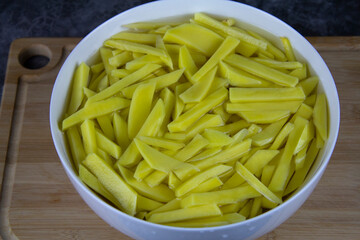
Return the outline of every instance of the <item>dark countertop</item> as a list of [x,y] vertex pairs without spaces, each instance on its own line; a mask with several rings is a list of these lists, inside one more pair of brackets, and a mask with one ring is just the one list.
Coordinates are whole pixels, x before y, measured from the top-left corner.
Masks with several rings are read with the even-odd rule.
[[[122,0],[118,1],[108,0],[79,0],[75,1],[67,0],[62,1],[44,0],[2,0],[0,3],[0,70],[0,98],[2,95],[2,89],[4,82],[8,53],[11,42],[17,38],[32,37],[83,37],[96,27],[106,20],[132,7],[151,1],[139,0]],[[360,36],[360,0],[354,0],[343,1],[339,0],[294,0],[290,1],[282,0],[241,0],[237,2],[245,3],[263,10],[279,18],[289,24],[304,36]]]

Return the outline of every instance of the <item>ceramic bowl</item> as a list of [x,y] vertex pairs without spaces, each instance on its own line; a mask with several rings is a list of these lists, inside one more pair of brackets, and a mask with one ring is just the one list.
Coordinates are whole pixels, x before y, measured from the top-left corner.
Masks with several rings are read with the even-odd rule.
[[[250,6],[236,2],[220,0],[174,0],[170,1],[156,1],[136,7],[121,13],[105,22],[88,34],[73,50],[64,63],[57,77],[52,93],[50,107],[50,122],[53,141],[61,162],[70,180],[79,194],[94,212],[110,225],[116,229],[135,239],[170,239],[174,240],[187,239],[197,240],[204,239],[252,239],[257,238],[273,230],[286,220],[298,210],[314,189],[325,170],[334,148],[338,134],[340,118],[339,100],[335,84],[331,74],[323,59],[308,41],[295,30],[279,19],[265,12]],[[124,213],[104,202],[81,181],[72,167],[66,147],[64,135],[61,130],[60,123],[62,121],[68,93],[75,67],[82,61],[91,64],[103,42],[115,33],[125,30],[121,25],[141,21],[174,20],[187,19],[197,12],[203,12],[216,17],[231,17],[238,21],[240,25],[262,34],[280,46],[278,37],[283,36],[288,37],[292,44],[297,58],[307,61],[311,74],[319,76],[320,82],[318,91],[325,92],[328,101],[329,127],[329,136],[303,186],[281,205],[254,218],[238,223],[223,226],[202,228],[186,228],[172,227],[156,224],[135,218]]]

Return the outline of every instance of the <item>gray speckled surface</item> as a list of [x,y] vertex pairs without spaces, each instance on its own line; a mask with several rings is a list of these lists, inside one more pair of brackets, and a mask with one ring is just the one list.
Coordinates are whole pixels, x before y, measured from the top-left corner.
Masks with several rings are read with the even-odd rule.
[[[26,37],[83,37],[93,29],[100,24],[113,16],[130,8],[151,1],[137,0],[78,0],[74,1],[68,0],[61,1],[45,0],[0,0],[0,7],[0,95],[1,97],[7,61],[8,51],[11,43],[14,39]],[[239,1],[253,6],[263,10],[283,20],[305,36],[333,36],[360,35],[360,0],[354,0],[343,1],[339,0],[316,0],[312,1],[308,0],[246,0],[244,1]]]

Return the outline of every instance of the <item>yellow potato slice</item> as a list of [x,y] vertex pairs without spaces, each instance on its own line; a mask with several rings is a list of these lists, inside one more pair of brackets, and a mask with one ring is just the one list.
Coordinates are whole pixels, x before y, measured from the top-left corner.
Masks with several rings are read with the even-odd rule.
[[296,87],[294,88],[229,88],[229,96],[230,102],[234,103],[243,102],[270,102],[289,101],[305,100],[305,95],[301,87]]
[[150,82],[152,83],[145,84],[138,86],[134,92],[130,106],[128,120],[128,135],[131,140],[137,135],[139,131],[149,114],[151,110],[152,103],[155,90],[155,82]]
[[108,63],[114,68],[110,68],[107,72],[107,74],[113,76],[114,71],[118,70],[120,70],[115,68],[119,68],[126,64],[133,59],[131,52],[127,51],[124,51],[116,55],[109,58],[108,59]]
[[145,218],[148,219],[152,214],[157,213],[169,211],[179,209],[181,208],[180,201],[181,203],[180,199],[174,198],[166,203],[162,206],[151,211],[146,214]]
[[207,28],[201,26],[197,24],[186,23],[168,30],[164,36],[164,41],[167,42],[176,43],[184,45],[201,53],[209,57],[213,55],[213,54],[220,45],[223,40],[221,36]]
[[88,154],[93,153],[97,153],[97,146],[95,128],[95,124],[93,120],[86,119],[81,125],[81,133],[83,141],[85,153]]
[[112,124],[112,122],[109,115],[104,115],[97,117],[97,121],[102,131],[106,137],[113,141],[115,140],[115,136],[114,131]]
[[286,62],[269,59],[265,59],[257,57],[251,58],[251,59],[257,62],[265,65],[272,68],[277,69],[286,69],[291,70],[301,68],[303,67],[303,64],[297,61],[288,61]]
[[249,34],[257,39],[261,40],[267,43],[267,47],[266,50],[267,51],[272,54],[275,58],[276,59],[280,61],[285,61],[287,60],[285,55],[283,52],[283,51],[276,47],[268,40],[259,34],[255,32],[250,30],[246,30]]
[[98,85],[101,80],[106,76],[106,72],[104,71],[102,72],[90,81],[88,88],[93,91],[96,91]]
[[164,136],[164,135],[167,131],[167,125],[169,124],[173,108],[174,108],[175,102],[175,96],[173,92],[166,87],[160,91],[160,97],[164,103],[164,104],[165,115],[161,126],[159,131],[158,136]]
[[[174,66],[178,66],[179,65],[178,60],[179,62],[179,58],[180,48],[183,46],[176,44],[166,44],[165,42],[165,46],[168,52],[172,59]],[[196,51],[192,51],[190,48],[189,51],[197,67],[201,66],[205,63],[207,59],[206,56]]]
[[274,192],[278,192],[284,190],[286,181],[289,175],[290,171],[291,160],[302,133],[308,121],[302,117],[298,117],[294,123],[294,129],[289,135],[288,141],[286,143],[284,153],[283,153],[276,169],[273,177],[269,185],[269,189]]
[[232,136],[232,138],[235,140],[227,147],[231,147],[237,143],[241,142],[242,141],[246,138],[249,133],[248,129],[244,129],[246,128],[242,129]]
[[209,89],[210,89],[215,77],[215,75],[217,71],[217,67],[215,67],[207,73],[198,81],[194,83],[191,87],[186,90],[181,94],[179,96],[185,104],[186,103],[197,103],[201,101],[205,98],[208,93]]
[[208,148],[219,147],[225,146],[231,144],[234,140],[234,139],[227,135],[227,134],[217,130],[209,129],[205,129],[203,136],[210,142],[208,146],[207,146]]
[[190,191],[189,193],[193,193],[208,192],[213,190],[221,186],[223,183],[219,177],[217,176],[212,178],[211,178],[203,182]]
[[89,79],[89,74],[90,70],[89,66],[82,62],[76,69],[74,75],[73,83],[71,91],[70,102],[67,110],[67,114],[71,115],[72,114],[77,111],[77,110],[80,106],[84,98],[83,87],[87,87]]
[[[260,174],[265,166],[280,152],[276,150],[258,150],[253,154],[251,154],[251,156],[246,162],[244,166],[253,174],[259,178]],[[239,186],[245,182],[245,180],[239,173],[235,172],[224,184],[222,188],[223,189],[230,189]]]
[[250,111],[240,112],[238,113],[239,115],[240,116],[248,122],[252,123],[265,124],[273,123],[282,119],[286,118],[290,115],[290,111],[284,110],[280,110],[276,111],[264,111],[262,112],[258,111],[254,111],[248,112]]
[[304,104],[305,104],[311,107],[314,107],[316,100],[317,94],[315,93],[309,96],[304,100]]
[[138,22],[134,23],[131,23],[123,25],[122,26],[124,27],[133,29],[138,30],[149,30],[154,29],[168,25],[171,26],[176,26],[181,24],[184,22]]
[[90,67],[91,72],[95,75],[96,74],[100,74],[104,69],[104,63],[102,62],[95,64]]
[[79,166],[84,159],[85,159],[86,155],[83,144],[81,138],[80,134],[76,126],[75,126],[66,130],[66,134],[70,149],[73,162],[75,166],[76,171],[78,171]]
[[146,176],[144,180],[150,187],[154,187],[159,185],[160,184],[168,177],[168,173],[165,173],[161,171],[155,170],[147,176]]
[[326,140],[327,138],[328,125],[327,120],[328,116],[327,115],[327,107],[326,98],[325,94],[319,94],[316,99],[315,105],[314,107],[313,118],[314,124],[322,139],[322,140]]
[[252,206],[250,211],[249,218],[252,218],[257,216],[257,215],[261,214],[262,211],[261,206],[262,201],[262,197],[256,197],[258,198],[254,198]]
[[303,90],[306,96],[310,95],[316,87],[318,85],[319,79],[317,76],[312,76],[300,82],[299,85]]
[[125,69],[131,72],[135,71],[139,69],[145,65],[148,64],[152,63],[153,64],[160,64],[160,66],[163,62],[161,58],[157,56],[149,55],[145,55],[134,59],[131,61],[126,61]]
[[79,176],[82,181],[92,189],[104,197],[111,202],[116,206],[121,209],[122,207],[118,200],[102,185],[95,175],[92,174],[84,165],[80,164],[79,167]]
[[160,27],[149,31],[149,33],[155,33],[159,34],[163,36],[166,32],[166,31],[170,29],[171,27],[170,25],[167,25]]
[[215,205],[217,204],[207,204],[209,205],[198,206],[190,208],[186,208],[175,210],[157,213],[153,213],[148,219],[148,221],[156,223],[162,223],[173,222],[192,219],[208,217],[215,216],[219,216],[221,215],[221,211],[218,206]]
[[284,196],[292,192],[298,188],[303,184],[307,174],[309,171],[313,163],[314,162],[319,151],[319,149],[316,145],[316,141],[312,141],[306,155],[305,161],[303,167],[295,171],[294,175],[291,179],[289,183],[284,192]]
[[176,132],[185,131],[192,124],[197,121],[200,117],[206,113],[214,107],[224,101],[227,96],[227,90],[224,88],[220,88],[220,89],[208,96],[201,102],[197,104],[192,108],[183,114],[178,117],[177,119],[173,121],[168,124],[168,128],[170,132]]
[[250,138],[259,133],[262,131],[262,127],[258,126],[260,125],[255,124],[251,124],[248,128],[248,132],[245,138],[246,140],[246,138]]
[[238,213],[229,213],[221,216],[213,217],[209,217],[198,219],[185,221],[181,221],[169,223],[166,223],[165,225],[177,227],[197,228],[202,227],[208,227],[219,226],[233,223],[240,222],[245,220],[245,217]]
[[120,32],[111,36],[111,39],[118,39],[130,41],[138,43],[147,44],[155,44],[156,42],[157,34],[144,33],[132,32]]
[[194,16],[194,20],[197,22],[204,24],[213,28],[221,31],[232,37],[240,39],[240,40],[245,42],[263,49],[266,49],[267,45],[265,42],[260,40],[256,39],[248,34],[244,31],[240,31],[240,29],[238,28],[234,28],[227,26],[224,24],[218,21],[203,13],[195,13]]
[[299,80],[303,80],[307,78],[308,76],[308,70],[307,65],[306,63],[302,63],[302,68],[295,69],[290,72],[289,74],[295,77],[299,78]]
[[244,205],[246,206],[243,206],[239,212],[239,214],[240,214],[246,218],[249,218],[250,212],[252,207],[253,201],[254,200],[250,200]]
[[155,82],[156,84],[156,90],[159,90],[168,87],[173,84],[177,82],[180,78],[184,70],[183,69],[179,69],[169,73],[156,77],[146,80],[142,81],[139,83],[133,84],[127,87],[120,91],[124,94],[124,96],[128,98],[132,98],[134,93],[134,92],[139,85],[147,83]]
[[99,82],[97,86],[96,91],[99,92],[108,87],[110,83],[109,84],[109,79],[108,75],[105,75]]
[[289,62],[290,61],[296,61],[295,56],[293,50],[293,49],[289,40],[287,37],[280,37],[282,43],[285,50],[285,54]]
[[[223,151],[219,152],[219,153],[199,161],[193,162],[194,166],[200,169],[201,170],[208,168],[217,164],[225,163],[237,158],[241,157],[244,154],[250,150],[251,145],[251,141],[252,140],[248,139],[231,146],[233,147],[228,148]],[[196,173],[196,171],[192,168],[188,167],[185,167],[174,170],[174,172],[179,178],[179,179],[183,180]]]
[[237,47],[236,46],[235,52],[247,57],[249,57],[253,55],[258,49],[258,47],[254,45],[247,43],[243,41],[240,41],[240,42]]
[[174,193],[171,189],[169,189],[166,185],[162,184],[156,185],[158,186],[151,187],[148,185],[143,181],[140,182],[136,180],[133,176],[133,172],[124,167],[118,165],[118,168],[121,174],[121,176],[125,179],[126,183],[132,187],[140,194],[146,197],[156,201],[163,202],[167,202],[175,198]]
[[234,203],[261,196],[261,194],[249,185],[239,187],[225,190],[221,190],[209,192],[197,193],[193,193],[186,197],[181,200],[181,206],[184,208],[188,208],[201,205],[210,204],[222,205]]
[[296,155],[294,160],[295,164],[295,170],[298,170],[304,166],[305,159],[306,157],[306,153],[308,148],[308,144],[306,144],[304,148],[299,151]]
[[268,186],[271,180],[271,178],[275,170],[276,165],[267,165],[263,168],[261,176],[261,182],[266,186]]
[[134,175],[133,175],[136,180],[140,182],[141,181],[151,173],[155,170],[146,162],[148,161],[143,160],[139,162],[135,170]]
[[212,129],[220,131],[232,135],[245,128],[251,125],[250,124],[244,120],[240,120],[238,121],[221,126],[216,127],[212,127]]
[[138,211],[135,215],[135,217],[143,220],[145,219],[147,212],[145,211]]
[[128,134],[128,125],[126,121],[125,121],[123,117],[121,117],[119,113],[115,112],[113,118],[113,128],[115,136],[116,141],[119,146],[120,146],[122,150],[125,150],[128,146],[130,144],[130,140]]
[[278,134],[286,122],[288,120],[285,118],[271,124],[264,128],[261,132],[257,134],[252,137],[253,145],[258,146],[262,146],[271,143],[275,138]]
[[126,69],[116,69],[112,70],[110,75],[114,78],[112,79],[119,79],[123,78],[132,73],[132,72]]
[[292,117],[289,121],[289,122],[294,123],[295,119],[299,116],[308,120],[312,117],[313,113],[313,108],[312,108],[304,103],[302,103],[299,108],[298,110]]
[[222,78],[215,76],[215,78],[211,87],[209,90],[209,94],[213,93],[214,92],[220,88],[224,87],[227,88],[229,84],[227,79]]
[[[155,136],[158,132],[159,131],[163,121],[165,117],[165,107],[163,102],[160,98],[151,111],[146,120],[141,128],[138,133],[138,136]],[[118,165],[129,166],[133,166],[137,164],[141,159],[141,155],[138,150],[134,141],[132,141],[121,157],[116,163]]]
[[204,169],[218,163],[225,163],[230,161],[234,159],[234,158],[238,158],[240,157],[248,151],[250,150],[251,141],[252,140],[249,139],[242,141],[228,148],[227,148],[215,155],[205,159],[197,161],[193,164],[197,167],[201,169]]
[[292,123],[288,122],[288,124],[287,122],[283,128],[282,128],[272,144],[269,149],[273,149],[275,150],[280,148],[284,142],[286,138],[294,128],[294,125]]
[[185,105],[181,98],[178,96],[191,86],[191,83],[187,82],[185,83],[180,84],[175,87],[175,104],[174,109],[172,113],[172,119],[175,120],[182,114],[184,109]]
[[233,52],[236,47],[239,43],[239,40],[235,38],[231,37],[226,37],[219,47],[216,51],[208,60],[192,77],[192,82],[196,82],[200,80],[208,72],[215,67],[218,63],[232,52]]
[[160,36],[158,36],[156,40],[156,48],[159,49],[163,50],[165,54],[165,56],[160,56],[160,59],[172,70],[174,69],[172,59],[167,51],[167,50],[164,43],[163,38]]
[[83,162],[84,165],[97,177],[100,182],[119,202],[122,207],[123,211],[131,215],[135,215],[136,211],[137,197],[138,195],[116,172],[100,158],[95,154],[89,154]]
[[270,102],[255,102],[233,103],[228,103],[226,104],[226,108],[227,112],[231,113],[235,113],[249,111],[278,111],[287,110],[291,112],[289,113],[295,113],[299,108],[302,102],[301,100],[297,101],[292,101]]
[[169,175],[168,180],[168,184],[169,188],[173,190],[181,184],[180,178],[179,180],[176,175],[172,172],[170,172]]
[[190,139],[194,137],[197,133],[201,133],[205,130],[203,129],[209,128],[216,127],[224,125],[224,122],[220,115],[214,114],[206,114],[203,116],[186,130],[186,139]]
[[218,115],[220,115],[224,122],[227,122],[229,119],[231,115],[230,113],[229,115],[228,111],[227,113],[224,106],[224,104],[221,105],[213,109],[213,112]]
[[223,173],[228,171],[232,169],[232,167],[224,165],[218,165],[203,171],[195,175],[181,184],[175,189],[175,193],[176,197],[181,197],[195,188],[200,184],[213,177],[221,175]]
[[276,84],[289,87],[295,87],[298,82],[298,78],[282,72],[262,64],[255,61],[242,56],[238,54],[231,54],[224,59],[225,62],[233,66],[241,69],[254,75],[265,79]]
[[247,161],[244,165],[247,169],[257,177],[260,177],[261,174],[263,169],[275,156],[279,154],[279,151],[277,150],[259,149],[261,150],[257,150]]
[[209,141],[205,138],[203,137],[199,134],[197,134],[188,144],[174,155],[174,158],[184,162],[188,160],[188,159],[192,157],[199,152],[209,144]]
[[190,53],[190,52],[186,46],[187,45],[184,45],[180,48],[179,53],[179,60],[178,62],[179,68],[184,68],[184,74],[189,81],[191,81],[193,75],[198,71],[198,67],[196,66],[195,62],[192,57]]
[[157,64],[147,64],[138,70],[130,74],[119,81],[118,81],[92,97],[88,99],[87,103],[96,102],[110,97],[116,94],[126,87],[130,85],[135,83],[149,74],[154,71],[160,68],[161,66]]
[[98,147],[109,154],[116,159],[118,159],[121,155],[122,151],[120,147],[121,146],[119,146],[104,135],[98,130],[95,130],[96,142]]
[[247,181],[249,185],[250,185],[265,197],[269,200],[273,202],[278,204],[282,203],[282,200],[279,198],[268,188],[257,178],[245,167],[240,163],[238,161],[236,164],[236,171],[243,177],[245,181]]
[[143,210],[147,211],[151,211],[160,207],[164,205],[163,203],[150,199],[140,195],[138,195],[137,202],[137,211],[143,211]]
[[314,138],[315,134],[315,129],[313,124],[312,121],[309,121],[309,122],[305,127],[302,133],[298,143],[295,149],[294,154],[296,154],[300,151]]
[[97,150],[97,155],[101,158],[110,166],[112,166],[114,162],[113,157],[112,157],[106,152],[99,148]]
[[96,94],[96,92],[91,90],[88,88],[84,87],[83,90],[86,97],[89,98]]
[[172,140],[180,141],[185,142],[185,141],[187,137],[188,136],[184,133],[171,133],[167,132],[164,134],[164,138]]
[[162,148],[171,150],[175,151],[180,149],[184,147],[185,145],[184,143],[178,142],[171,140],[163,138],[153,137],[139,136],[138,138],[143,142],[149,145]]
[[112,48],[117,49],[128,51],[152,55],[162,57],[166,57],[166,54],[163,49],[156,48],[148,45],[144,44],[137,43],[124,40],[113,40],[109,39],[111,40],[107,40],[104,42],[104,46]]
[[318,148],[322,148],[323,147],[325,143],[320,134],[318,130],[316,128],[316,140],[317,146]]
[[198,154],[187,160],[187,162],[191,162],[201,160],[207,158],[216,154],[220,152],[223,149],[220,147],[215,147],[213,148],[209,148],[204,150]]
[[149,146],[143,142],[138,139],[134,139],[134,141],[139,151],[143,157],[151,167],[155,169],[163,172],[168,173],[173,170],[176,169],[180,168],[186,165],[186,166],[193,167],[195,170],[196,168],[191,165],[187,163],[185,163],[167,155],[162,153],[159,151]]
[[243,207],[244,207],[248,200],[245,200],[243,201],[231,204],[228,204],[220,206],[220,208],[223,214],[234,213],[240,212],[238,211]]
[[113,54],[111,49],[105,47],[101,47],[100,50],[99,50],[102,61],[104,64],[105,71],[108,77],[108,80],[110,80],[110,82],[113,82],[113,80],[110,75],[112,70],[113,70],[117,67],[115,67],[109,63],[109,59],[113,57]]
[[236,68],[233,67],[226,63],[222,61],[220,61],[219,67],[220,73],[220,75],[224,78],[228,79],[230,85],[238,87],[269,87],[273,85],[275,85],[258,77],[248,73],[240,69]]

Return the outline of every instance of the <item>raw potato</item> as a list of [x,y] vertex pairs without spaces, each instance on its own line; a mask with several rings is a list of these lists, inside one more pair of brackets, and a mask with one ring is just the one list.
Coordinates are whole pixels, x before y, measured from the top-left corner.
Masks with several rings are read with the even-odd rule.
[[306,62],[297,60],[289,39],[282,37],[275,44],[255,32],[237,27],[234,19],[217,20],[204,13],[197,13],[187,22],[145,22],[125,25],[132,30],[115,34],[99,48],[99,60],[91,66],[81,62],[75,71],[65,116],[60,125],[66,135],[75,170],[86,185],[121,210],[135,217],[156,223],[178,227],[209,227],[237,223],[256,216],[279,205],[303,184],[328,136],[328,117],[326,96],[317,89],[320,79],[316,76],[310,76]]

